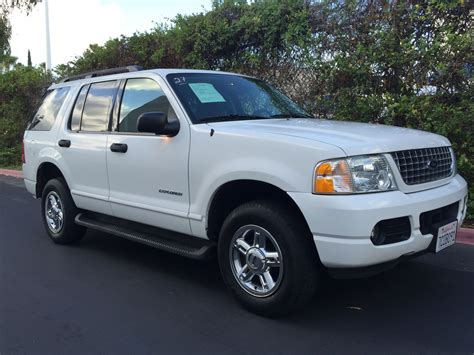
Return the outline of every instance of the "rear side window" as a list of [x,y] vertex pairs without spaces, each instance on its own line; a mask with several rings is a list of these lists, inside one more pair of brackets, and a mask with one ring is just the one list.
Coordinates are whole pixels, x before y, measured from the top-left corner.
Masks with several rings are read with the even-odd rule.
[[167,98],[158,83],[151,79],[147,78],[138,78],[136,79],[128,79],[125,86],[120,108],[118,130],[120,132],[137,132],[137,120],[140,115],[146,112],[164,112],[168,119],[176,119],[174,112]]
[[90,85],[83,86],[77,98],[72,114],[69,126],[69,130],[70,129],[74,131],[79,131],[82,117],[82,114],[84,106],[86,96],[89,89]]
[[41,105],[32,120],[27,129],[35,131],[49,131],[52,127],[69,91],[69,87],[56,88],[58,89],[49,90],[46,94]]
[[80,131],[99,132],[107,131],[109,118],[113,103],[114,96],[117,90],[117,81],[108,81],[106,82],[92,83],[87,94],[82,114],[82,118],[80,126]]

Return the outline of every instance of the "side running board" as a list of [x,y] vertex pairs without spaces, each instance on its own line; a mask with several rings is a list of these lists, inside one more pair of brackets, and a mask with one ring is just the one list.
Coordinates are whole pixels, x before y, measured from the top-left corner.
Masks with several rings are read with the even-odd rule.
[[117,236],[126,239],[138,242],[158,249],[176,254],[193,259],[204,260],[213,258],[216,253],[216,243],[211,241],[191,236],[146,225],[117,218],[89,212],[79,213],[75,218],[75,223],[82,226]]

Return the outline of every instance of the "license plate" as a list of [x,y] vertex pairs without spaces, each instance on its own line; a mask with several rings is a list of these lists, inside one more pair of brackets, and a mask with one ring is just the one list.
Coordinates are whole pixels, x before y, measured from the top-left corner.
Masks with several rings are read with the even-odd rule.
[[454,244],[456,239],[457,223],[459,222],[455,221],[450,223],[443,226],[439,227],[437,235],[436,252],[438,252]]

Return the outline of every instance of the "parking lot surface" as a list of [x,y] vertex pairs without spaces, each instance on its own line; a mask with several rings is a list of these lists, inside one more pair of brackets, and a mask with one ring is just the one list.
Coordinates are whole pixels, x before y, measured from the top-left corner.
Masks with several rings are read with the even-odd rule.
[[100,233],[90,231],[80,244],[73,246],[59,246],[52,243],[44,232],[40,217],[40,203],[26,192],[20,179],[0,176],[0,354],[147,354],[156,353],[179,354],[317,354],[325,353],[364,354],[421,353],[474,354],[474,246],[457,244],[438,254],[428,254],[375,277],[356,280],[324,280],[314,301],[306,310],[282,319],[266,319],[249,313],[239,307],[227,293],[221,280],[216,261],[206,262],[193,261]]

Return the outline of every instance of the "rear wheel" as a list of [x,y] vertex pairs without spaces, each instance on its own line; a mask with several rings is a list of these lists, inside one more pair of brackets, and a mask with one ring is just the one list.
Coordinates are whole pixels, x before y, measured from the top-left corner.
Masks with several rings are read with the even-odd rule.
[[54,242],[60,244],[69,244],[78,241],[84,236],[86,229],[75,224],[74,219],[78,212],[79,212],[73,201],[64,179],[60,178],[56,178],[47,182],[42,193],[42,210],[43,222],[47,233]]
[[241,205],[229,214],[222,227],[218,243],[219,262],[224,281],[236,299],[248,309],[256,313],[267,316],[277,316],[285,314],[302,307],[311,300],[315,292],[319,273],[318,264],[318,257],[311,237],[298,216],[286,208],[275,203],[266,201],[255,201]]

